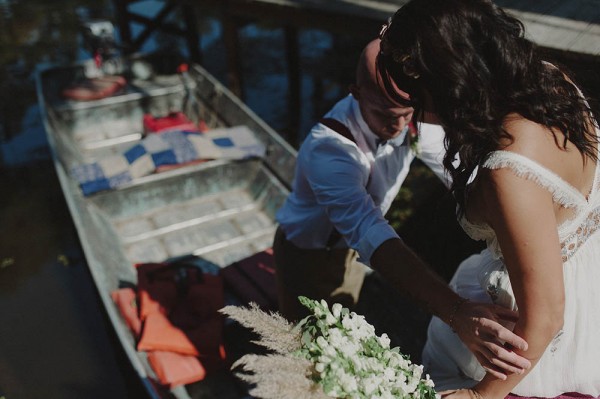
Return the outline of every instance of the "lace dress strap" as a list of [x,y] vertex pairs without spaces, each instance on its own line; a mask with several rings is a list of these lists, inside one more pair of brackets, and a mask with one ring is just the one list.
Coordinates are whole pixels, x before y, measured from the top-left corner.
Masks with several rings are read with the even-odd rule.
[[516,175],[533,181],[550,192],[555,202],[567,208],[579,208],[587,206],[587,201],[584,195],[554,172],[534,161],[520,154],[503,150],[499,150],[491,153],[488,159],[484,162],[483,167],[490,169],[510,168]]

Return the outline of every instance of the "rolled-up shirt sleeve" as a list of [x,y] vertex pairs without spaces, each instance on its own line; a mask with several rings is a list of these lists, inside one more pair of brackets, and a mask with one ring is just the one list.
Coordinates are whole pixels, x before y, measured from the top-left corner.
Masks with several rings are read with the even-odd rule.
[[445,133],[442,127],[438,125],[427,123],[419,123],[419,128],[420,134],[419,143],[421,150],[418,158],[428,166],[446,187],[450,187],[451,183],[451,177],[444,167],[443,163],[443,159],[445,155],[444,139]]
[[376,206],[366,189],[370,172],[370,167],[366,158],[354,144],[333,138],[329,140],[322,140],[316,145],[311,150],[306,167],[308,181],[315,195],[317,202],[326,209],[329,219],[333,225],[344,238],[348,246],[358,251],[361,261],[368,264],[373,253],[383,242],[391,238],[398,238],[397,234],[382,214],[380,208]]

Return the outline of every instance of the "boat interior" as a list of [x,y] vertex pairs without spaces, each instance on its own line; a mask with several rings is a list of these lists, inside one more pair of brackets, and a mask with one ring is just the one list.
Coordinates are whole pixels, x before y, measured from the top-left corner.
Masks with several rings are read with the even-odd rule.
[[[111,299],[110,293],[122,287],[135,285],[137,281],[135,264],[166,262],[191,256],[204,271],[213,272],[271,247],[276,226],[275,213],[288,194],[294,169],[296,153],[284,140],[200,66],[192,65],[188,71],[190,79],[187,84],[176,72],[177,65],[159,58],[132,58],[130,65],[120,65],[128,83],[114,95],[89,101],[66,100],[60,90],[89,75],[90,62],[68,68],[56,67],[42,71],[38,78],[38,94],[58,175],[92,275],[104,304],[128,355],[141,375],[152,375],[144,352],[135,351],[136,343]],[[144,139],[143,115],[162,116],[181,109],[193,123],[202,122],[208,129],[247,126],[265,147],[266,155],[261,158],[204,160],[167,168],[163,171],[139,177],[115,189],[101,191],[88,196],[84,195],[71,172],[74,167],[83,163],[97,161],[122,152]],[[175,397],[188,398],[185,388],[179,387],[171,392],[179,392]]]

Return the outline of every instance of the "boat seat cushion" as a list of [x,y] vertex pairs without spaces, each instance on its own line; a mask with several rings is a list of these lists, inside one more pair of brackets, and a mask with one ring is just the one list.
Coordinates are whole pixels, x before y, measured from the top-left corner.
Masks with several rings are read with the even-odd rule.
[[265,146],[247,126],[237,126],[235,127],[214,129],[203,133],[196,131],[175,130],[154,134],[150,134],[121,154],[113,155],[94,161],[77,165],[71,169],[71,175],[78,181],[83,194],[87,196],[97,192],[117,188],[132,182],[136,179],[153,173],[162,167],[170,165],[185,165],[198,160],[221,159],[239,160],[256,157],[264,157],[266,150]]

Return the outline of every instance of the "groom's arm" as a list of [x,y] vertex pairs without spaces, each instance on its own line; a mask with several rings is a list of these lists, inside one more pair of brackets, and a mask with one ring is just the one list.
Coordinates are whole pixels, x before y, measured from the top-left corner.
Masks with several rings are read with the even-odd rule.
[[409,297],[427,311],[437,316],[456,330],[460,338],[473,353],[485,369],[497,378],[506,379],[508,374],[521,373],[530,366],[530,362],[509,349],[509,346],[523,350],[527,349],[527,342],[497,322],[512,312],[502,312],[498,306],[494,305],[465,302],[409,248],[399,239],[391,239],[386,241],[377,248],[370,259],[371,267],[377,271],[396,289]]

